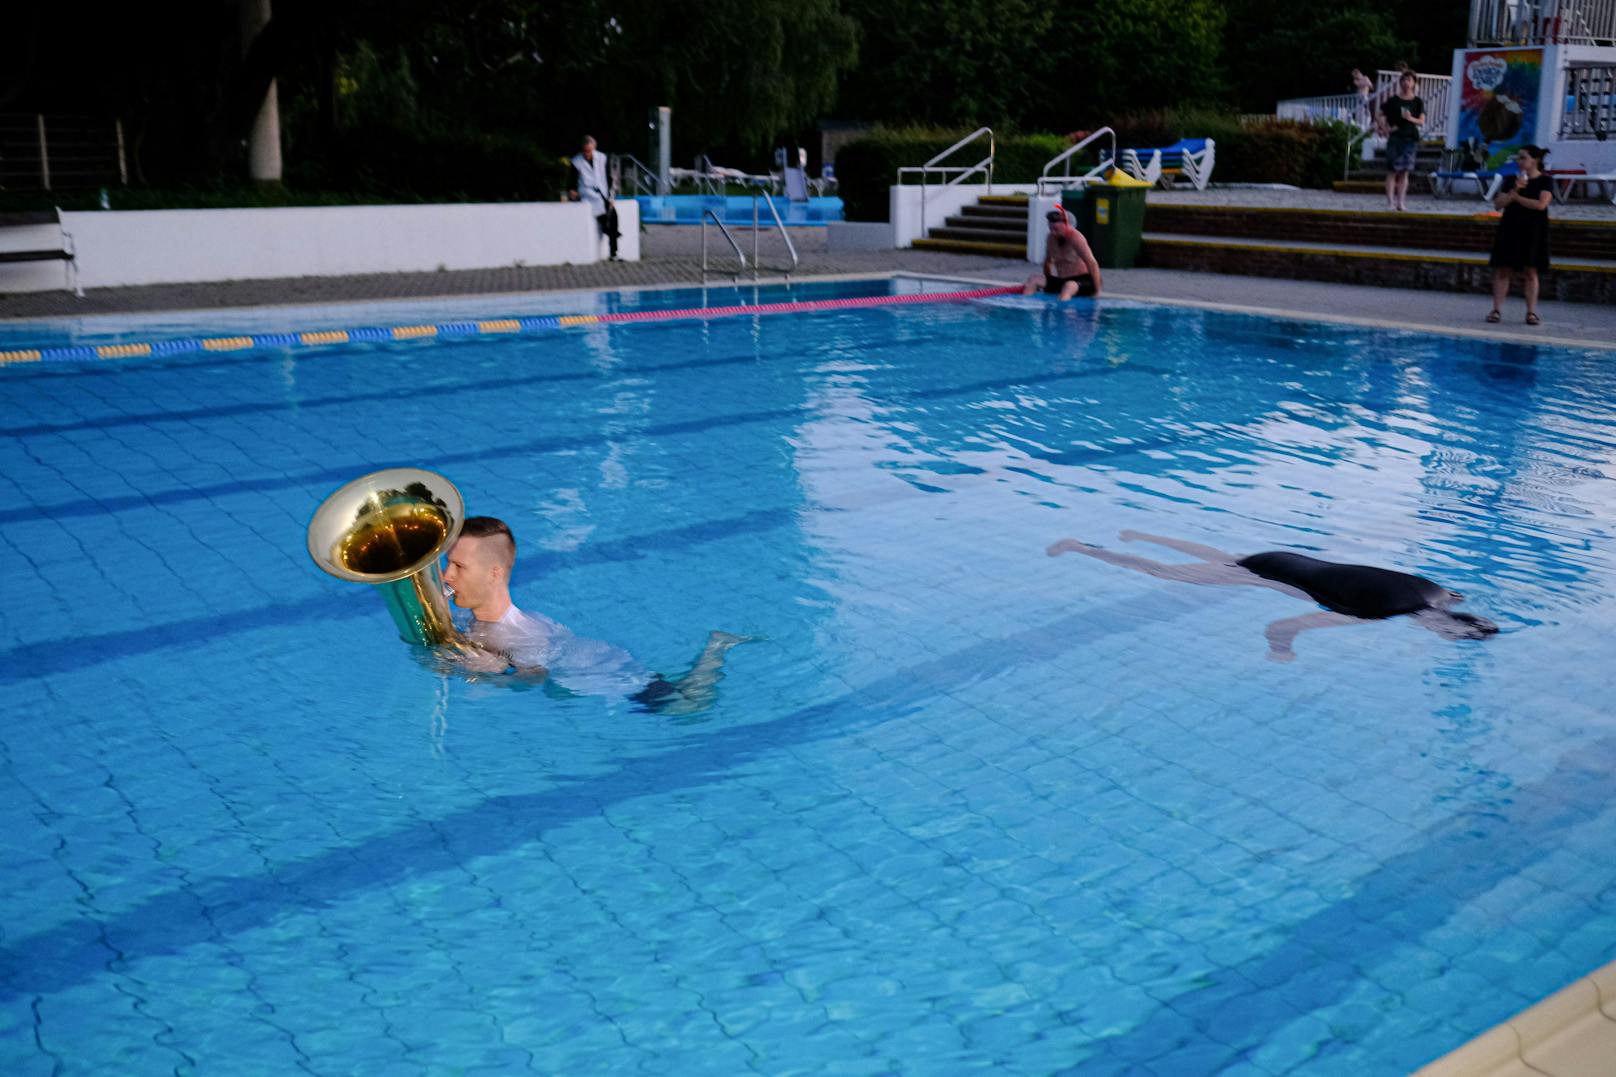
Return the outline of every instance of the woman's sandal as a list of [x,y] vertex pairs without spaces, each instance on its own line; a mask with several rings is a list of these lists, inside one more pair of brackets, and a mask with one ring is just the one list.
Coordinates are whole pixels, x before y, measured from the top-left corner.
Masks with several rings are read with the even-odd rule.
[[1540,325],[1540,317],[1534,312],[1527,314],[1525,318],[1525,325],[1534,326]]
[[1501,312],[1495,308],[1487,315],[1485,321],[1489,323],[1497,323],[1501,321]]

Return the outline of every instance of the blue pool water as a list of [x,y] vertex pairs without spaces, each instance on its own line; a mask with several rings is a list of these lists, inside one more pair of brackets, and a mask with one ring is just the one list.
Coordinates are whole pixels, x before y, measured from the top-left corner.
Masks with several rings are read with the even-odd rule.
[[[750,226],[753,222],[753,198],[749,196],[691,195],[642,196],[634,196],[639,205],[642,223],[685,224],[700,224],[707,210],[713,210],[726,224]],[[807,225],[823,225],[828,222],[842,220],[843,202],[838,196],[812,197],[805,202],[794,202],[787,198],[774,196],[772,200],[783,223],[788,226]],[[766,206],[759,206],[758,210],[760,223],[771,228],[774,224]]]
[[[1610,356],[1128,304],[1007,300],[578,329],[546,336],[0,369],[6,574],[1,674],[0,1070],[8,1074],[374,1072],[1379,1074],[1409,1071],[1616,955],[1616,727],[1608,634],[1615,625]],[[397,463],[436,468],[518,532],[515,600],[675,674],[714,627],[768,637],[732,651],[717,707],[695,720],[646,715],[614,701],[444,678],[407,654],[376,595],[320,574],[303,549],[309,513],[340,482]],[[1403,620],[1304,633],[1289,665],[1266,660],[1263,626],[1307,607],[1274,591],[1194,587],[1043,549],[1065,535],[1172,561],[1180,555],[1118,539],[1129,528],[1241,551],[1284,548],[1422,573],[1460,590],[1504,631],[1489,641],[1445,641]],[[432,320],[441,304],[9,327],[14,341]],[[456,306],[466,316],[533,312],[508,298]],[[690,295],[589,300],[687,305]]]

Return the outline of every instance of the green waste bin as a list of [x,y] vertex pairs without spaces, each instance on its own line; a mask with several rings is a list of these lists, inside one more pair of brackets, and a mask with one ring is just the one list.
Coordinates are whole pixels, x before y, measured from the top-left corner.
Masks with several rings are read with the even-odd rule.
[[1147,185],[1106,183],[1063,191],[1062,204],[1073,217],[1079,231],[1083,233],[1102,268],[1132,268],[1136,263],[1142,240]]

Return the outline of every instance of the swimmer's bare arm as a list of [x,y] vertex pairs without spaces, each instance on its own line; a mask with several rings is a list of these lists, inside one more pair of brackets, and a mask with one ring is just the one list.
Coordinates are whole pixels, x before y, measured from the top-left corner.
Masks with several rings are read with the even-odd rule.
[[1332,611],[1321,610],[1276,621],[1267,626],[1265,633],[1269,646],[1268,658],[1275,661],[1288,662],[1295,659],[1293,644],[1296,636],[1306,630],[1361,623],[1363,619]]

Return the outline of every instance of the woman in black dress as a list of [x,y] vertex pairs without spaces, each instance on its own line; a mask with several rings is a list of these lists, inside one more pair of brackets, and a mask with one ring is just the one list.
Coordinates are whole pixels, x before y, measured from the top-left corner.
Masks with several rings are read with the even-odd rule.
[[1493,307],[1486,320],[1493,324],[1501,320],[1501,306],[1508,293],[1515,269],[1524,271],[1523,288],[1527,306],[1526,325],[1541,324],[1536,308],[1539,291],[1539,273],[1549,269],[1549,244],[1548,207],[1552,199],[1551,179],[1542,171],[1547,150],[1535,145],[1524,145],[1517,155],[1519,174],[1513,186],[1507,188],[1495,198],[1495,205],[1502,213],[1490,261],[1493,271]]

